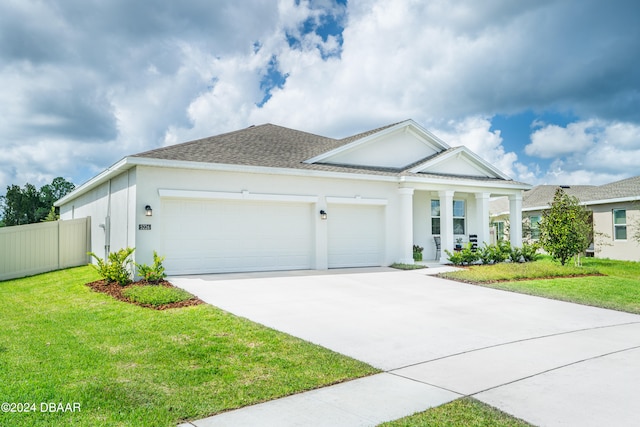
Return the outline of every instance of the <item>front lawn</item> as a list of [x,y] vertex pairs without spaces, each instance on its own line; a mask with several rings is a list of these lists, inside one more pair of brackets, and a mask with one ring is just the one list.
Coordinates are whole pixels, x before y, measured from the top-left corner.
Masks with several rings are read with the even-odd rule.
[[382,427],[429,427],[434,426],[445,427],[527,427],[532,425],[517,418],[511,416],[489,405],[483,403],[475,399],[467,397],[455,400],[446,404],[406,417],[394,421],[381,424]]
[[465,270],[442,274],[442,277],[475,283],[490,287],[600,307],[640,314],[640,263],[593,258],[582,258],[583,266],[577,267],[570,265],[562,266],[548,258],[536,262],[520,264],[506,263],[487,266],[473,266]]
[[[99,279],[91,267],[79,267],[0,283],[0,394],[2,402],[16,403],[24,411],[24,403],[34,403],[35,412],[0,412],[0,425],[23,426],[72,425],[174,426],[182,420],[202,418],[219,412],[378,372],[370,366],[293,337],[261,326],[208,305],[158,311],[118,301],[107,295],[94,292],[84,284]],[[43,402],[46,410],[48,403],[63,404],[64,409],[81,408],[74,412],[41,412]]]

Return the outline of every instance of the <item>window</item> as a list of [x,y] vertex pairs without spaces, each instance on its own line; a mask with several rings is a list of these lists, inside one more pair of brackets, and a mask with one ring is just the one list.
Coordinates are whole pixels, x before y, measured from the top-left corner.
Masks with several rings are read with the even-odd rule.
[[499,221],[494,223],[496,228],[496,237],[498,241],[505,240],[505,224],[503,221]]
[[440,235],[440,200],[431,200],[431,229],[433,235]]
[[626,240],[627,238],[626,209],[614,209],[613,212],[614,237],[614,240]]
[[[453,222],[454,234],[459,235],[464,235],[466,230],[465,223],[466,221],[465,216],[466,212],[464,200],[453,200]],[[440,200],[431,200],[431,229],[433,235],[441,235],[440,220],[441,216],[440,211]]]
[[540,236],[540,229],[539,225],[541,218],[540,216],[531,216],[529,217],[530,223],[530,227],[531,239],[534,240],[539,240]]
[[455,235],[461,235],[465,234],[465,200],[453,200],[453,226]]

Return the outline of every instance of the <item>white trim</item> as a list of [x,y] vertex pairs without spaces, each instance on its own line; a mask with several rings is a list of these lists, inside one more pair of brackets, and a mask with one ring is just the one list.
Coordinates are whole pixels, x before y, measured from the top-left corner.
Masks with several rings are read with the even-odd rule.
[[[578,204],[582,206],[598,205],[628,202],[631,202],[640,200],[640,196],[630,196],[628,197],[617,198],[611,199],[605,199],[589,201],[579,202]],[[545,205],[543,206],[529,207],[521,209],[524,211],[541,211],[550,209],[550,205]]]
[[341,172],[286,168],[262,166],[212,163],[172,160],[144,158],[135,158],[132,164],[143,166],[149,166],[214,171],[267,174],[276,175],[301,176],[331,178],[394,182],[397,182],[397,176],[385,175],[356,174],[348,172]]
[[437,157],[422,163],[409,170],[412,173],[418,173],[423,172],[430,167],[435,166],[448,160],[453,157],[462,156],[467,156],[462,158],[474,167],[483,171],[496,178],[501,178],[507,180],[511,178],[504,174],[492,165],[481,158],[464,146],[460,146],[447,153],[442,155],[438,155]]
[[388,205],[388,200],[386,199],[362,198],[358,196],[352,198],[348,197],[326,197],[326,204],[340,204],[363,205],[373,205],[384,206]]
[[451,147],[439,138],[410,119],[390,127],[356,140],[344,145],[304,161],[303,163],[313,164],[327,159],[343,152],[352,150],[360,146],[368,143],[383,136],[393,133],[403,128],[407,131],[413,131],[421,142],[428,146],[436,151],[444,151]]
[[81,185],[65,196],[55,202],[54,206],[59,207],[71,200],[97,187],[110,179],[131,168],[132,166],[128,160],[128,158],[124,158]]
[[[472,177],[465,178],[459,177],[450,177],[437,178],[426,176],[414,176],[403,176],[399,177],[398,182],[405,184],[407,183],[415,185],[420,184],[436,185],[437,188],[427,189],[430,191],[437,191],[441,187],[449,188],[454,187],[456,192],[468,192],[473,193],[477,192],[477,188],[483,188],[485,192],[492,194],[501,194],[501,196],[491,196],[498,197],[507,196],[511,192],[502,194],[496,191],[497,189],[524,190],[532,189],[532,185],[516,182],[510,179],[505,181],[487,181],[475,179]],[[416,187],[416,190],[425,190],[424,188]]]
[[516,183],[506,177],[506,182],[487,182],[474,180],[473,177],[465,178],[438,178],[414,176],[380,175],[361,173],[327,171],[308,169],[275,168],[271,167],[213,163],[134,157],[126,157],[78,187],[72,192],[59,200],[54,205],[58,207],[84,194],[100,185],[104,182],[135,166],[161,167],[182,169],[247,173],[256,173],[276,175],[298,176],[384,182],[403,183],[418,183],[460,187],[484,187],[490,189],[502,188],[519,190],[532,188],[532,185]]
[[318,196],[295,195],[277,194],[251,193],[246,190],[238,193],[230,192],[202,191],[166,189],[165,189],[158,189],[159,196],[162,198],[181,198],[190,199],[213,200],[238,200],[261,201],[289,202],[306,203],[318,203]]
[[594,205],[614,203],[630,202],[635,201],[639,201],[640,199],[640,195],[635,195],[637,196],[632,196],[610,199],[606,199],[590,201],[582,202],[579,204],[590,205]]

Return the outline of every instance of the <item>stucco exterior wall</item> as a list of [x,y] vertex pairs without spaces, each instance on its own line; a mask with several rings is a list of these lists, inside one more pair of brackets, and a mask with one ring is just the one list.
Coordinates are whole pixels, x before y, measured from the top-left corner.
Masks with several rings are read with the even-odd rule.
[[[608,258],[621,260],[640,261],[640,244],[631,237],[636,231],[636,227],[640,218],[640,204],[629,202],[627,203],[622,203],[595,205],[590,207],[593,211],[594,228],[595,236],[595,257]],[[618,240],[614,239],[613,209],[626,209],[627,231],[627,240]]]
[[[318,196],[318,201],[313,209],[316,214],[316,231],[315,244],[316,268],[321,268],[326,262],[326,222],[318,220],[320,208],[326,210],[330,219],[331,210],[326,201],[326,197],[331,197],[384,199],[388,201],[385,207],[385,263],[392,264],[400,250],[397,236],[393,231],[399,219],[398,187],[397,183],[372,182],[368,181],[246,173],[137,166],[136,207],[133,228],[135,232],[137,262],[151,263],[153,250],[161,251],[162,204],[159,189],[172,190],[205,191],[239,193],[246,191],[252,194],[271,194],[305,196]],[[145,217],[144,208],[148,203],[153,209],[153,217]],[[139,230],[139,224],[149,224],[152,230]]]
[[[469,234],[489,235],[488,213],[480,214],[482,203],[491,194],[509,195],[519,193],[518,189],[498,188],[468,185],[445,179],[440,183],[400,182],[394,178],[374,180],[356,175],[352,177],[330,177],[290,175],[279,173],[260,173],[136,165],[61,206],[62,219],[92,217],[92,251],[101,256],[125,247],[135,247],[134,260],[139,263],[151,264],[154,250],[163,256],[163,204],[160,192],[174,192],[197,191],[239,195],[243,193],[255,195],[302,196],[309,198],[314,231],[313,236],[314,268],[327,269],[328,237],[328,221],[319,220],[319,210],[326,210],[330,221],[332,204],[370,204],[381,206],[384,212],[383,265],[411,258],[410,245],[417,244],[424,247],[423,259],[431,260],[435,259],[435,246],[431,229],[430,200],[440,198],[440,192],[453,192],[453,200],[465,200],[466,231],[462,238],[467,243]],[[110,221],[110,240],[105,240],[105,229],[108,217]],[[413,192],[409,197],[413,209],[406,210],[408,189]],[[153,216],[145,216],[145,205],[152,207]],[[203,220],[203,230],[214,230]]]
[[[119,175],[60,207],[61,219],[66,220],[87,217],[91,217],[91,251],[100,257],[105,257],[108,252],[112,252],[125,247],[135,247],[135,235],[128,225],[132,220],[132,207],[135,201],[136,173],[134,168]],[[110,236],[109,242],[106,238],[108,223]]]

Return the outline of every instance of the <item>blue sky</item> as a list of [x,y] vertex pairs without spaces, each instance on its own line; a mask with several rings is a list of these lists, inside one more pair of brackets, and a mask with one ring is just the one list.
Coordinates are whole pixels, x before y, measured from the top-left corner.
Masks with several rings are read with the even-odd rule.
[[80,184],[128,154],[268,122],[338,138],[411,118],[453,145],[464,144],[515,179],[535,184],[600,184],[640,174],[640,27],[635,22],[640,13],[640,3],[626,0],[543,0],[535,2],[453,0],[362,0],[355,2],[328,0],[248,0],[237,2],[203,0],[131,2],[120,0],[88,2],[11,0],[0,5],[0,194],[9,184],[46,184],[58,175]]

